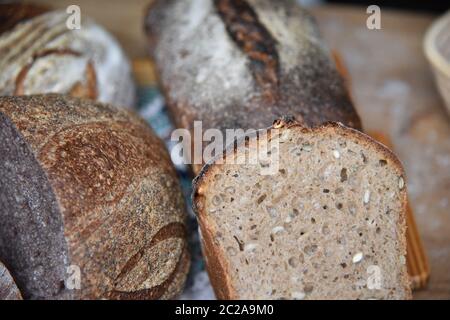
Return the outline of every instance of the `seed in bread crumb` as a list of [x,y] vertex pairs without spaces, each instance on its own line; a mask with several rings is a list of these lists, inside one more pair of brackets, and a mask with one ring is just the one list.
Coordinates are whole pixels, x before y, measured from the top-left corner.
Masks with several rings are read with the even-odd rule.
[[272,231],[273,234],[277,234],[285,230],[286,229],[282,226],[277,226],[273,228]]
[[337,159],[341,158],[340,157],[340,154],[338,150],[334,150],[333,152],[333,156]]
[[309,144],[304,144],[302,147],[302,148],[304,151],[308,151],[308,152],[312,150],[312,146]]
[[400,177],[398,183],[399,189],[401,190],[403,189],[405,184],[404,185],[404,181],[403,177]]
[[406,264],[406,260],[405,256],[400,256],[400,262],[403,266],[404,265]]
[[251,243],[247,244],[244,247],[244,251],[250,252],[254,252],[256,250],[257,244]]
[[267,196],[268,195],[264,194],[260,196],[257,200],[257,204],[259,204],[263,202]]
[[274,207],[268,206],[266,206],[266,209],[267,213],[271,216],[269,217],[276,218],[277,216],[277,211]]
[[353,257],[352,260],[352,262],[355,264],[361,262],[363,258],[363,253],[361,252],[356,253]]
[[303,292],[297,291],[295,291],[291,293],[291,297],[295,300],[303,300],[305,297],[305,293]]
[[364,194],[363,200],[364,204],[368,204],[370,200],[370,191],[368,190],[366,190]]
[[348,177],[347,173],[347,169],[346,168],[342,168],[341,171],[340,175],[341,179],[340,181],[343,182],[347,181]]

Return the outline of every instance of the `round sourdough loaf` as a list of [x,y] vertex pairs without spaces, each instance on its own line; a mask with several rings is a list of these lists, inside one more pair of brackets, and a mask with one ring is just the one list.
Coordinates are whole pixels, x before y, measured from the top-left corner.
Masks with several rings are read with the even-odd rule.
[[44,95],[13,97],[0,97],[0,217],[0,258],[9,268],[25,298],[39,299],[163,299],[175,297],[181,290],[189,267],[189,255],[185,238],[185,204],[173,166],[163,143],[142,120],[130,112],[87,100],[52,94]]
[[9,272],[4,265],[0,262],[0,300],[22,300],[22,297],[12,277]]
[[102,102],[123,106],[132,107],[135,99],[135,89],[131,74],[130,64],[116,40],[107,32],[88,18],[82,16],[80,29],[70,30],[66,24],[70,16],[64,11],[48,11],[38,6],[18,4],[0,4],[0,80],[0,95],[23,95],[53,93],[69,94],[73,96],[98,100]]

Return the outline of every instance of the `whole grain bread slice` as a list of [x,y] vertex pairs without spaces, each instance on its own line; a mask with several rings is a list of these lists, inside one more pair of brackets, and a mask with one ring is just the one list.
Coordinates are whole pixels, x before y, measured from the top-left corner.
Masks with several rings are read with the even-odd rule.
[[[308,129],[294,121],[284,119],[275,122],[269,130],[255,133],[256,138],[246,136],[204,167],[194,182],[193,203],[198,217],[209,275],[218,298],[223,299],[409,299],[411,295],[405,262],[406,249],[405,232],[405,213],[406,199],[405,176],[400,162],[392,152],[363,133],[336,123],[330,123]],[[261,150],[269,150],[271,163],[261,160]],[[270,173],[264,172],[268,166],[276,169]],[[249,159],[258,159],[253,164]]]

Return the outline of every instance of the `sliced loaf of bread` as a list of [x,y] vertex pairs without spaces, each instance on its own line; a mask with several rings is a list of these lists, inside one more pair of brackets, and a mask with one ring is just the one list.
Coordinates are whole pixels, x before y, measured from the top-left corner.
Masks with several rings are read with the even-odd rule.
[[[405,299],[411,296],[406,267],[405,214],[406,196],[404,172],[396,156],[383,146],[361,132],[333,123],[309,129],[292,120],[279,120],[268,130],[244,138],[204,167],[194,182],[193,203],[199,222],[209,274],[218,298],[225,299]],[[261,152],[267,152],[271,157],[264,158]]]

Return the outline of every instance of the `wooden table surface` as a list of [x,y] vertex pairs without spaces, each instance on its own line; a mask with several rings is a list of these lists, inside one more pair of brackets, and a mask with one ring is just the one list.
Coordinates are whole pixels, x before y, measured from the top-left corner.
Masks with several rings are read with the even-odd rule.
[[[431,72],[423,53],[422,44],[425,31],[435,17],[382,9],[382,30],[370,30],[366,28],[367,15],[363,7],[325,6],[311,8],[312,13],[317,17],[321,30],[329,45],[340,53],[350,73],[352,94],[366,130],[382,132],[390,137],[394,145],[394,149],[403,163],[408,177],[408,188],[411,202],[430,262],[431,270],[431,278],[427,288],[413,293],[416,299],[450,299],[450,118],[446,113],[441,99],[437,92]],[[121,42],[129,56],[135,59],[146,56],[145,37],[142,29],[144,12],[150,0],[98,0],[94,1],[78,0],[83,14],[90,15],[112,32]],[[41,2],[64,8],[73,2],[69,0],[41,0]]]
[[430,263],[431,276],[427,289],[414,292],[417,299],[450,299],[450,118],[437,91],[430,69],[423,53],[423,38],[426,30],[435,17],[431,16],[416,15],[382,9],[382,30],[370,30],[366,28],[366,14],[364,8],[339,7],[322,7],[313,10],[328,44],[339,52],[348,68],[351,80],[351,89],[355,104],[363,120],[363,124],[366,130],[383,132],[391,138],[396,153],[404,164],[408,179],[408,189],[411,203]]

